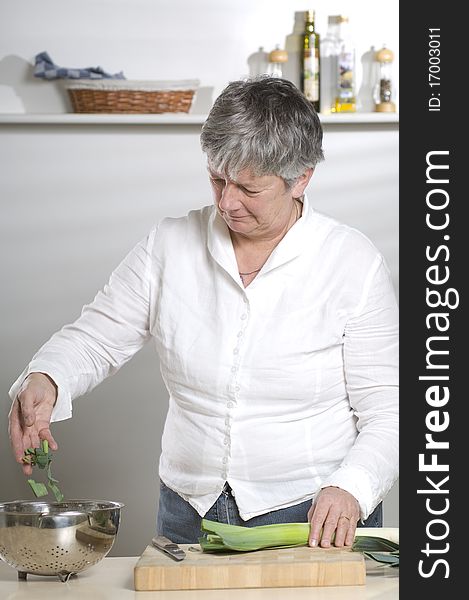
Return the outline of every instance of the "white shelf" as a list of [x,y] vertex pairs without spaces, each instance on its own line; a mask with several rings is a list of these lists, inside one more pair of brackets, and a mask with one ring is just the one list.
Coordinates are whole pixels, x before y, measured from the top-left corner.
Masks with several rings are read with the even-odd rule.
[[344,123],[349,124],[389,124],[387,123],[395,124],[399,124],[399,117],[398,113],[380,113],[376,112],[366,113],[355,112],[357,113],[325,115],[320,115],[321,122],[325,124],[340,124]]
[[68,113],[58,114],[41,113],[43,114],[0,114],[0,124],[36,124],[65,125],[79,125],[84,124],[95,125],[136,125],[144,124],[149,125],[186,125],[201,124],[205,121],[206,115],[193,115],[184,113],[176,114],[85,114]]
[[[202,114],[189,114],[185,113],[171,114],[85,114],[67,113],[59,114],[45,113],[41,114],[15,113],[0,114],[0,124],[63,125],[202,125],[208,115]],[[326,124],[332,124],[336,125],[349,124],[399,124],[399,117],[397,113],[346,113],[334,115],[320,115],[321,123]]]

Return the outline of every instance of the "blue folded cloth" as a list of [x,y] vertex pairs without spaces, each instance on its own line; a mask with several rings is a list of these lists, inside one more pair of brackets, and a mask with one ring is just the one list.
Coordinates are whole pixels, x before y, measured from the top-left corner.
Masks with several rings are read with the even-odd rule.
[[76,79],[86,78],[87,79],[125,79],[123,72],[112,74],[106,73],[101,67],[75,68],[66,68],[55,65],[47,52],[41,52],[35,56],[34,76],[37,77],[50,80],[63,78]]

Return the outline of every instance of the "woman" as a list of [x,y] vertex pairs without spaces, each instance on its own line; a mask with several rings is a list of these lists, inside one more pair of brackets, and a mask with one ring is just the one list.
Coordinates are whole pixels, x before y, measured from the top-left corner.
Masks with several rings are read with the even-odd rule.
[[178,543],[196,543],[202,517],[250,526],[276,522],[311,521],[310,545],[352,545],[357,524],[381,525],[381,502],[398,476],[397,309],[388,270],[375,246],[361,233],[314,211],[304,193],[318,162],[323,159],[321,122],[311,105],[296,87],[286,80],[265,77],[230,83],[217,99],[203,127],[201,138],[215,202],[182,218],[165,218],[131,251],[78,320],[54,335],[39,351],[11,388],[10,437],[16,458],[20,463],[25,449],[46,438],[54,450],[58,447],[49,429],[50,422],[71,417],[71,400],[85,393],[128,361],[150,338],[154,339],[170,401],[163,436],[159,471],[161,480],[157,531]]

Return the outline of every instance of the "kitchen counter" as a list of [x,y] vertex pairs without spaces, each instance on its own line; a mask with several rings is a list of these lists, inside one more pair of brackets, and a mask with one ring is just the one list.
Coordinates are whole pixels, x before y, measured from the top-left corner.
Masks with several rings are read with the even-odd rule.
[[16,571],[0,560],[0,599],[5,600],[127,600],[133,599],[148,600],[217,600],[221,597],[228,600],[316,600],[397,600],[399,596],[399,569],[389,567],[367,560],[367,580],[364,586],[244,589],[153,592],[135,592],[133,585],[133,569],[139,557],[107,557],[98,564],[72,578],[66,583],[61,583],[58,578],[29,575],[27,581],[18,581]]

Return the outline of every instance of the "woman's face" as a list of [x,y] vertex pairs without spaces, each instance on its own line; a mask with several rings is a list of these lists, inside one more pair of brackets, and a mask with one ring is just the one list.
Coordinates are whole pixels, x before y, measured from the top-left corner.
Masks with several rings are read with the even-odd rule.
[[242,236],[259,238],[266,237],[274,237],[283,231],[290,220],[294,206],[294,198],[301,197],[311,175],[301,177],[293,187],[287,188],[283,179],[274,175],[255,176],[249,169],[242,170],[234,181],[216,172],[209,167],[208,171],[217,209],[231,231]]

